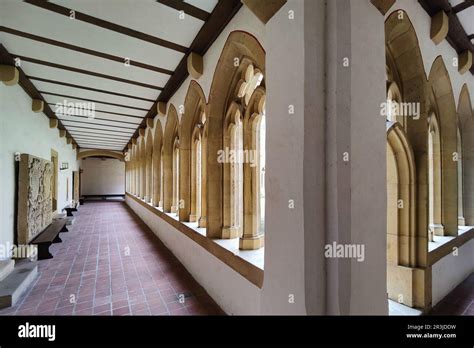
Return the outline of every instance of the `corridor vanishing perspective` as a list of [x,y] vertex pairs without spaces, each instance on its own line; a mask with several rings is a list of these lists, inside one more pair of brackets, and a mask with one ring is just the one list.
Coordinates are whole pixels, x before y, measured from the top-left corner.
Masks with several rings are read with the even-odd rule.
[[0,315],[168,315],[216,315],[222,313],[219,308],[179,262],[139,219],[121,202],[97,202],[84,205],[73,226],[68,233],[62,235],[63,242],[52,246],[54,258],[40,263],[38,271],[39,275],[30,288],[15,306],[0,310]]
[[0,183],[0,315],[118,315],[338,315],[441,315],[473,316],[474,232],[474,2],[467,0],[184,0],[0,0]]

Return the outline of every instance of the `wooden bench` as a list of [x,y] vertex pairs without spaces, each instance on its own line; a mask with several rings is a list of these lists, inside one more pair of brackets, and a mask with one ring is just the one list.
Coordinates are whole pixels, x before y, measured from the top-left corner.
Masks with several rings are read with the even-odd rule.
[[77,204],[71,204],[63,208],[63,211],[66,211],[68,217],[69,216],[73,216],[73,212],[76,212],[77,210]]
[[38,260],[47,259],[54,257],[49,251],[50,244],[63,242],[59,236],[59,233],[64,232],[68,232],[66,225],[68,219],[64,218],[56,219],[42,232],[34,239],[29,244],[37,245],[38,251]]

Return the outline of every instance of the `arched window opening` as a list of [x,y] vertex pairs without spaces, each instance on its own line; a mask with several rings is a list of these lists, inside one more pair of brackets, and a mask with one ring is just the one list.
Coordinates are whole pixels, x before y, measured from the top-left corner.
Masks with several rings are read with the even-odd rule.
[[238,235],[242,236],[243,214],[243,184],[242,179],[243,175],[242,170],[242,164],[238,157],[242,152],[242,126],[239,119],[239,122],[231,127],[230,134],[231,141],[230,156],[235,158],[231,162],[231,226],[234,226],[238,231]]
[[387,121],[394,122],[399,122],[403,125],[403,121],[399,117],[399,112],[400,104],[402,100],[401,94],[397,84],[394,82],[389,82],[387,93],[387,99],[386,103],[387,103],[386,107]]
[[203,156],[203,143],[204,131],[206,123],[206,117],[204,111],[201,109],[199,118],[196,123],[191,138],[191,207],[189,221],[198,223],[198,227],[206,227],[202,226],[205,219],[201,222],[201,218],[203,213],[203,196],[205,185],[202,184],[206,177],[203,173],[204,169],[203,164],[205,159]]
[[140,143],[140,176],[139,180],[140,186],[140,190],[139,195],[141,199],[145,199],[146,191],[146,161],[147,163],[146,156],[146,146],[145,139],[143,136]]
[[415,215],[415,164],[413,151],[400,124],[387,123],[387,285],[388,295],[390,299],[409,305],[413,305],[413,293],[412,285],[402,281],[406,272],[406,267],[412,267],[416,266]]
[[173,147],[172,159],[173,167],[172,172],[173,170],[172,181],[172,203],[171,212],[178,214],[180,201],[179,194],[179,138],[176,136]]
[[464,210],[463,195],[463,156],[462,141],[460,128],[458,126],[457,131],[457,146],[456,159],[457,163],[458,189],[458,226],[465,226]]
[[398,214],[399,188],[398,169],[394,151],[389,142],[387,145],[387,262],[390,264],[398,265],[398,245],[400,244],[398,238],[398,222],[399,218]]
[[201,152],[201,138],[200,138],[196,141],[195,146],[195,155],[196,161],[195,165],[196,169],[196,176],[195,180],[196,184],[196,220],[200,220],[199,219],[201,215],[201,183],[202,179],[201,174],[202,161]]
[[202,131],[202,135],[200,145],[200,158],[201,156],[200,171],[201,184],[200,191],[200,216],[198,222],[198,227],[206,228],[207,214],[207,142],[208,124],[206,114],[202,113],[201,117]]
[[243,152],[246,158],[243,165],[244,173],[244,197],[243,201],[244,207],[244,227],[242,235],[239,242],[240,249],[258,249],[263,247],[265,224],[265,133],[266,129],[265,112],[265,90],[262,85],[263,81],[263,74],[250,63],[245,71],[242,85],[246,85],[244,91],[240,90],[238,95],[242,100],[242,104],[244,108],[243,136],[244,150]]
[[201,170],[202,166],[202,152],[200,126],[195,128],[192,138],[191,168],[191,207],[190,222],[195,222],[199,221],[201,214],[201,190],[202,174]]
[[265,231],[265,160],[266,156],[265,145],[266,135],[265,137],[266,127],[265,114],[263,114],[257,127],[258,132],[257,137],[259,140],[257,152],[258,160],[258,179],[259,181],[257,185],[259,190],[259,207],[258,211],[259,219],[258,217],[259,225],[258,233],[263,234]]
[[432,113],[429,119],[428,150],[428,170],[429,192],[429,241],[434,241],[434,236],[444,235],[444,229],[441,221],[442,217],[441,193],[442,189],[441,176],[441,150],[440,133],[436,115]]
[[153,135],[152,156],[152,202],[153,206],[158,207],[162,206],[161,203],[161,197],[163,189],[162,184],[162,173],[163,167],[162,163],[163,153],[163,134],[161,122],[158,118],[155,123]]
[[145,185],[145,196],[144,198],[147,203],[152,203],[153,193],[153,135],[150,129],[147,134],[146,140],[145,159],[145,167],[146,171],[145,176],[146,180]]
[[161,188],[160,193],[160,201],[159,206],[162,208],[164,208],[164,166],[164,151],[162,148],[161,153],[161,157],[160,176],[160,186]]

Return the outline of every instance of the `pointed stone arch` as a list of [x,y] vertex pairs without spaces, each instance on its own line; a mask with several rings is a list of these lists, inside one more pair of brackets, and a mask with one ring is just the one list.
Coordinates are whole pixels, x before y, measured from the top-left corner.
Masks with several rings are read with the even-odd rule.
[[171,212],[171,209],[173,201],[173,157],[175,141],[178,137],[179,121],[177,111],[173,104],[171,104],[168,109],[167,119],[166,122],[163,140],[163,189],[163,208],[164,212]]
[[416,267],[416,253],[417,249],[416,226],[416,171],[413,151],[400,123],[387,122],[387,286],[389,298],[399,302],[401,297],[405,305],[414,306],[415,302],[413,273],[410,269]]
[[180,198],[185,205],[179,211],[179,217],[180,221],[190,221],[190,216],[194,222],[197,220],[196,215],[197,206],[195,201],[198,201],[196,197],[197,187],[195,168],[192,165],[195,145],[193,141],[193,136],[198,132],[199,138],[202,138],[206,118],[207,108],[206,98],[201,86],[193,79],[189,85],[186,95],[184,105],[184,114],[181,120],[179,133],[180,145],[179,149],[180,167],[179,190],[180,194]]
[[442,223],[444,227],[444,235],[457,236],[458,232],[457,192],[458,188],[457,179],[457,163],[452,159],[457,150],[457,125],[456,106],[449,75],[442,57],[438,56],[433,63],[428,77],[429,85],[435,98],[437,106],[441,139],[442,183],[442,195],[441,199],[442,209]]
[[152,160],[153,182],[153,197],[152,201],[154,206],[158,207],[158,206],[162,205],[161,199],[162,181],[162,156],[163,132],[161,122],[158,118],[155,121],[154,133],[153,142],[153,156]]
[[466,84],[464,84],[461,90],[458,103],[458,112],[459,127],[462,149],[462,172],[463,208],[465,224],[470,226],[474,224],[474,117],[469,90]]
[[418,267],[427,267],[428,241],[428,168],[427,148],[428,144],[427,87],[427,80],[418,38],[408,14],[402,10],[396,10],[387,17],[385,24],[385,33],[387,68],[389,75],[399,88],[403,102],[419,106],[419,117],[405,117],[402,123],[407,138],[412,147],[415,162],[417,179],[416,194],[416,223],[417,251],[416,255]]
[[235,31],[229,34],[221,54],[214,74],[209,97],[209,121],[207,151],[207,235],[212,238],[221,238],[223,234],[223,203],[224,199],[223,180],[223,164],[217,161],[219,150],[223,150],[224,118],[234,98],[236,90],[241,80],[241,74],[244,67],[240,63],[246,60],[250,62],[265,75],[265,52],[262,46],[255,37],[248,33],[241,31]]
[[398,278],[400,285],[410,290],[411,298],[405,299],[405,303],[415,307],[426,308],[431,307],[431,268],[428,261],[428,185],[428,100],[427,96],[428,85],[418,38],[408,14],[402,10],[395,10],[385,20],[385,34],[387,69],[388,82],[395,81],[401,94],[402,102],[418,108],[418,114],[403,118],[397,117],[401,124],[408,142],[411,146],[415,165],[416,184],[415,197],[416,210],[415,219],[415,267],[398,266],[399,274]]

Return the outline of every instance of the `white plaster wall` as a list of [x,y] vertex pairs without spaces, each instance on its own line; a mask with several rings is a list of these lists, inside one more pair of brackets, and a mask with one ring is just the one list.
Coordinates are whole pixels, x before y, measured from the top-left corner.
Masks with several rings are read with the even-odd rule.
[[448,42],[447,40],[443,40],[440,44],[436,45],[430,38],[430,33],[431,19],[418,2],[411,0],[397,0],[385,17],[387,17],[394,11],[401,9],[406,11],[413,25],[417,35],[422,55],[426,76],[428,77],[434,60],[440,55],[442,56],[450,77],[454,96],[457,108],[462,86],[466,83],[471,94],[471,103],[474,103],[474,77],[469,71],[461,75],[453,63],[454,59],[458,57],[457,53]]
[[[35,114],[31,110],[31,99],[19,85],[7,87],[0,82],[0,195],[0,214],[1,218],[0,229],[0,243],[13,243],[14,223],[14,207],[15,185],[14,156],[16,152],[29,154],[49,160],[51,159],[51,149],[57,151],[59,163],[64,162],[69,162],[69,170],[59,171],[58,182],[58,205],[59,211],[72,200],[72,171],[78,170],[78,163],[76,159],[76,151],[72,149],[72,146],[67,144],[65,138],[60,138],[58,130],[49,128],[49,119],[42,113]],[[68,196],[66,192],[67,179],[69,181]]]
[[386,264],[386,129],[385,119],[380,114],[380,105],[385,99],[385,89],[379,86],[385,86],[385,40],[382,17],[369,1],[350,1],[351,5],[351,110],[351,148],[350,152],[351,176],[351,243],[365,245],[365,259],[362,263],[352,258],[351,271],[351,291],[350,314],[365,315],[387,315]]
[[[305,110],[304,97],[305,70],[304,43],[304,1],[293,0],[288,2],[267,24],[265,38],[267,83],[266,120],[266,203],[265,211],[265,272],[263,289],[262,314],[306,314],[305,301],[305,276],[303,185],[304,145],[304,114]],[[287,18],[289,9],[294,11],[294,19]],[[289,114],[289,104],[294,106],[295,114]],[[290,199],[294,202],[294,208],[290,208]]]
[[81,176],[81,195],[120,194],[125,194],[125,162],[115,159],[108,158],[104,159],[98,158],[87,158],[80,161],[83,172]]
[[260,298],[261,290],[242,276],[192,240],[153,213],[146,209],[136,202],[126,196],[126,202],[132,209],[151,229],[155,234],[173,253],[192,275],[206,290],[209,294],[224,311],[229,315],[238,314],[246,314],[251,315],[260,313]]
[[454,255],[454,252],[449,254],[437,262],[432,267],[432,305],[435,305],[474,271],[474,240],[471,240],[463,245],[457,250],[458,255]]

